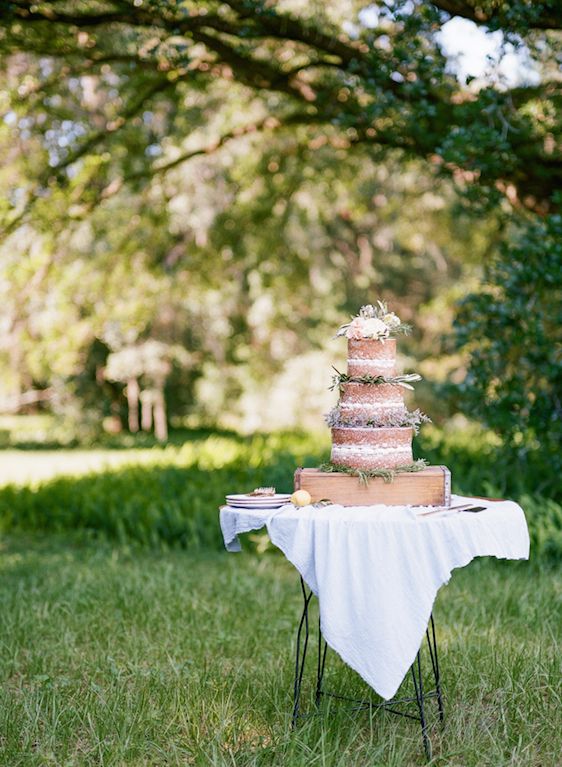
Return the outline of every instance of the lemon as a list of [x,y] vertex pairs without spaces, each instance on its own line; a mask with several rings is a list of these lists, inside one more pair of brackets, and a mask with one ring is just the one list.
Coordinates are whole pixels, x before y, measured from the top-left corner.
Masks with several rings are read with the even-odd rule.
[[291,502],[296,506],[302,507],[310,504],[312,500],[311,496],[309,492],[301,489],[294,492],[291,497]]

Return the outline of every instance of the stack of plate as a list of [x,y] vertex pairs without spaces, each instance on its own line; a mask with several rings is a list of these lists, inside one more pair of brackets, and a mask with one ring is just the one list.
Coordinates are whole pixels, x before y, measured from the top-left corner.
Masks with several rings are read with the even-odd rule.
[[278,494],[267,496],[254,496],[246,494],[232,494],[226,496],[226,501],[227,505],[234,508],[253,509],[273,509],[278,508],[290,502],[291,494]]

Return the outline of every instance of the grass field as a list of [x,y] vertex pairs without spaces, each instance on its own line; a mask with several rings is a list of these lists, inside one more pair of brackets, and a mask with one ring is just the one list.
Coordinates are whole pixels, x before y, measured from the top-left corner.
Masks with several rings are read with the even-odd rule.
[[[241,435],[209,430],[175,433],[165,449],[145,440],[115,439],[88,450],[78,444],[65,450],[43,440],[52,433],[45,426],[0,454],[0,767],[170,767],[177,765],[252,767],[402,767],[424,763],[419,724],[387,715],[352,714],[332,703],[292,732],[290,722],[294,643],[301,602],[296,572],[279,553],[265,547],[263,535],[248,536],[244,555],[226,554],[222,549],[217,510],[225,492],[267,484],[290,488],[295,465],[316,465],[326,455],[327,439],[307,434]],[[433,729],[434,764],[452,767],[558,767],[562,750],[560,659],[562,584],[554,564],[562,559],[562,507],[555,498],[537,493],[537,476],[518,472],[494,456],[486,436],[473,433],[444,436],[432,432],[417,451],[451,467],[457,492],[511,496],[522,501],[532,534],[532,563],[477,561],[457,572],[439,595],[435,610],[445,691],[446,727]],[[331,654],[326,679],[328,689],[364,696],[367,692],[358,677]],[[304,696],[311,702],[313,668]]]
[[[323,709],[324,716],[307,720],[295,733],[289,729],[295,628],[301,604],[297,578],[291,566],[280,555],[140,551],[75,538],[33,535],[3,539],[0,561],[0,670],[2,681],[0,708],[0,763],[6,767],[41,766],[193,765],[367,767],[401,767],[424,763],[418,724],[386,715],[350,714],[336,705]],[[441,591],[435,611],[443,672],[447,721],[444,731],[433,730],[434,764],[464,767],[556,767],[562,748],[560,681],[560,582],[553,573],[525,563],[479,561],[453,574],[450,584]],[[362,682],[332,654],[328,664],[326,685],[343,692],[364,693]],[[311,694],[312,671],[306,695]]]

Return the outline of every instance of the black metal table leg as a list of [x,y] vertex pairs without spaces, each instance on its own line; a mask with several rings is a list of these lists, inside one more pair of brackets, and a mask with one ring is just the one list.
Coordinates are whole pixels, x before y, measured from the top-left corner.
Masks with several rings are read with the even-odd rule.
[[321,632],[320,617],[318,623],[318,646],[317,669],[316,691],[315,696],[315,702],[317,707],[319,706],[322,694],[322,684],[325,666],[327,651],[327,643],[324,639]]
[[[306,588],[303,580],[301,576],[300,582],[304,602],[302,615],[300,620],[297,634],[294,687],[294,698],[292,718],[292,726],[295,727],[299,716],[300,696],[309,638],[309,625],[308,610],[312,595],[312,590],[307,594]],[[305,633],[301,657],[301,641],[303,625],[305,629]]]
[[[377,703],[371,700],[359,700],[323,690],[323,682],[328,646],[321,633],[320,618],[318,622],[318,646],[316,672],[315,704],[318,709],[323,696],[353,704],[354,711],[365,710],[382,709],[390,713],[416,720],[421,724],[423,745],[427,760],[431,759],[431,744],[428,733],[427,713],[425,703],[428,698],[436,698],[440,723],[444,722],[444,712],[436,635],[433,615],[430,615],[430,622],[426,631],[426,636],[435,685],[434,690],[424,691],[421,661],[421,647],[410,669],[414,688],[415,697],[403,697]],[[306,586],[301,577],[300,582],[303,599],[303,610],[298,627],[296,647],[293,712],[292,713],[292,726],[295,727],[300,716],[300,698],[310,634],[309,615],[309,607],[313,594]],[[401,704],[413,704],[417,705],[418,715],[395,707]]]
[[423,682],[421,670],[421,664],[420,651],[418,651],[416,659],[412,665],[411,670],[416,698],[419,711],[419,717],[421,725],[423,745],[427,759],[431,760],[431,744],[427,732],[427,722],[425,716],[424,701]]
[[431,636],[429,625],[426,631],[426,635],[434,677],[440,723],[444,724],[444,710],[442,697],[437,643],[433,615],[431,614],[430,618]]

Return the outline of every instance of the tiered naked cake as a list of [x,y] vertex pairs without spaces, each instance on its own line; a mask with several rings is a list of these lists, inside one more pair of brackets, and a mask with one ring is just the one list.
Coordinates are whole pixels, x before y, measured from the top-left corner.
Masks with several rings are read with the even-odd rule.
[[[424,461],[413,461],[412,439],[420,424],[430,419],[418,410],[409,411],[404,404],[404,392],[422,378],[418,374],[398,375],[396,369],[396,335],[407,332],[410,328],[378,301],[377,306],[363,306],[359,314],[339,329],[337,335],[346,337],[348,344],[347,373],[336,371],[332,388],[338,388],[340,396],[337,405],[326,417],[332,436],[331,462],[319,470],[305,469],[297,471],[296,484],[317,497],[323,493],[336,502],[351,505],[362,502],[447,504],[450,494],[450,474],[445,467],[427,467]],[[380,488],[382,481],[395,480],[394,490]],[[357,490],[357,478],[362,481],[363,489]]]
[[358,339],[348,338],[347,372],[345,376],[338,375],[335,382],[341,392],[338,407],[330,415],[332,442],[331,460],[333,464],[360,469],[392,468],[413,464],[412,441],[414,430],[412,423],[412,414],[408,413],[404,403],[404,384],[411,380],[418,380],[419,376],[396,376],[396,340]]
[[336,373],[333,386],[339,388],[340,396],[337,407],[327,417],[332,433],[332,465],[365,471],[413,467],[412,440],[414,431],[421,422],[428,419],[419,411],[409,412],[404,403],[404,390],[413,388],[410,383],[421,379],[418,374],[396,375],[396,334],[410,330],[394,313],[388,312],[386,305],[379,303],[377,307],[371,305],[362,307],[359,315],[338,330],[338,335],[346,335],[348,343],[347,374]]

